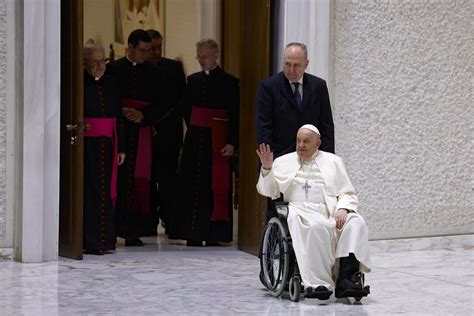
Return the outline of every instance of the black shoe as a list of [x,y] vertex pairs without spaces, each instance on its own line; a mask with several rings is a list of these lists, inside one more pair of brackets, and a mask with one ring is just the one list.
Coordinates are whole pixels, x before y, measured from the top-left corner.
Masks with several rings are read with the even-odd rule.
[[310,287],[306,288],[305,293],[305,298],[316,298],[322,300],[328,300],[332,294],[333,292],[328,289],[327,287],[323,286],[319,286],[315,289],[314,289]]
[[82,253],[86,254],[93,255],[104,255],[104,251],[100,249],[87,249]]
[[138,238],[130,238],[125,240],[125,246],[142,246],[145,244]]
[[335,293],[336,298],[351,297],[359,298],[367,296],[370,292],[370,286],[365,286],[365,278],[363,272],[356,272],[349,278],[338,281]]
[[202,241],[192,240],[187,240],[186,246],[202,247]]
[[206,246],[212,246],[216,247],[221,246],[219,242],[206,242]]

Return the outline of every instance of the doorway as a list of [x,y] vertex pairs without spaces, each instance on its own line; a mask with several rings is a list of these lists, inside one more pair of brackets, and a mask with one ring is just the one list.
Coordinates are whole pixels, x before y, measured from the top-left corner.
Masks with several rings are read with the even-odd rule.
[[[223,1],[222,10],[223,21],[222,26],[222,56],[224,69],[239,77],[241,92],[240,128],[239,197],[239,214],[238,249],[253,254],[257,254],[265,221],[265,200],[259,196],[255,189],[258,174],[256,169],[257,163],[254,141],[242,141],[255,139],[255,96],[259,81],[267,76],[270,71],[269,57],[270,53],[270,0],[246,0],[242,1]],[[59,256],[82,260],[83,220],[82,212],[83,204],[83,152],[82,133],[84,126],[82,122],[83,112],[83,65],[82,50],[84,42],[84,0],[61,2],[61,135],[60,180],[60,211]],[[94,1],[94,6],[99,6],[101,2]],[[108,42],[101,43],[105,47],[109,47]]]

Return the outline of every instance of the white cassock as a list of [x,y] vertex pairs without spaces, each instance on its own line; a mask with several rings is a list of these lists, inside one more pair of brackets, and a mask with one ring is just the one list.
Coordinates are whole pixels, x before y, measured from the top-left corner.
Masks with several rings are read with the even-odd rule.
[[[353,187],[350,181],[341,158],[331,153],[319,151],[314,158],[302,163],[296,152],[290,153],[275,159],[271,171],[262,170],[257,185],[257,189],[260,194],[275,199],[282,193],[285,201],[289,202],[288,225],[292,239],[294,249],[304,286],[316,288],[321,285],[334,290],[338,270],[336,259],[353,253],[360,263],[360,271],[365,272],[371,272],[368,242],[368,229],[364,220],[357,212],[358,201]],[[342,208],[350,210],[345,224],[341,230],[336,229],[335,215],[336,210]]]

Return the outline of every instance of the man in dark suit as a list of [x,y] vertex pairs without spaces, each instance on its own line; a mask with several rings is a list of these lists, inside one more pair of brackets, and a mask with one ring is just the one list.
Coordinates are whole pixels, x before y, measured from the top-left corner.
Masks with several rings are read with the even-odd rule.
[[179,155],[183,139],[183,130],[182,117],[174,110],[181,99],[186,85],[186,80],[182,63],[176,60],[166,58],[162,56],[162,52],[163,38],[160,32],[151,29],[146,31],[151,39],[151,46],[152,50],[148,57],[148,62],[156,65],[163,79],[165,87],[161,90],[163,94],[163,98],[166,99],[163,118],[154,126],[156,134],[153,138],[153,176],[158,185],[158,190],[153,199],[153,206],[155,209],[159,206],[159,215],[163,223],[168,222],[172,213],[172,201],[177,173]]
[[[334,127],[327,86],[324,80],[304,72],[309,64],[306,45],[301,43],[293,42],[286,46],[284,53],[283,71],[264,80],[260,84],[257,94],[256,102],[257,106],[256,116],[257,131],[257,144],[269,144],[275,158],[294,151],[296,144],[296,140],[294,136],[302,125],[309,124],[315,125],[320,130],[322,143],[320,149],[334,154]],[[276,215],[273,202],[269,200],[267,212],[268,219]]]

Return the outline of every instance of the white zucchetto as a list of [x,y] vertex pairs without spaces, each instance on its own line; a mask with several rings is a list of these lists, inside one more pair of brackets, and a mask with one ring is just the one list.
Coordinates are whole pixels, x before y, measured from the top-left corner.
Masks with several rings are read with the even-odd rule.
[[302,126],[301,125],[300,129],[308,129],[312,131],[318,135],[321,136],[320,132],[319,131],[314,125],[310,124],[306,124]]

